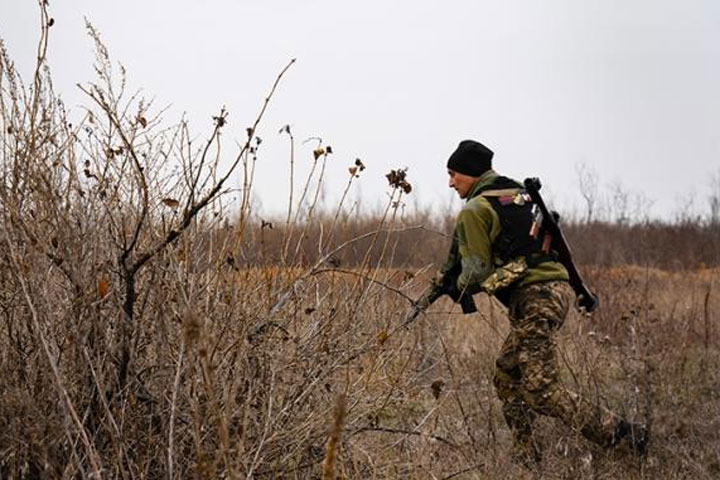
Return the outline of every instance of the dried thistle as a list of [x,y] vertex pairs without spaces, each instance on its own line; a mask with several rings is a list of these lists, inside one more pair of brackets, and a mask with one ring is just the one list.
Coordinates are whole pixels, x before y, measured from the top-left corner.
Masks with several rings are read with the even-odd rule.
[[361,172],[365,170],[365,166],[359,158],[356,158],[354,165],[349,167],[348,170],[351,176],[355,176],[353,177],[359,178],[359,172]]
[[317,147],[313,152],[314,159],[316,160],[323,155],[326,154],[326,150],[322,147]]
[[406,180],[406,175],[407,169],[400,169],[396,170],[392,170],[385,176],[388,180],[390,186],[395,189],[399,188],[403,190],[404,193],[408,194],[412,191],[412,187],[410,183]]
[[212,118],[218,128],[220,128],[224,127],[227,123],[227,115],[228,115],[224,108],[222,108],[218,116],[213,116]]
[[433,381],[431,385],[430,386],[433,396],[436,400],[439,399],[440,395],[441,395],[445,385],[445,383],[442,379],[438,379],[438,380]]

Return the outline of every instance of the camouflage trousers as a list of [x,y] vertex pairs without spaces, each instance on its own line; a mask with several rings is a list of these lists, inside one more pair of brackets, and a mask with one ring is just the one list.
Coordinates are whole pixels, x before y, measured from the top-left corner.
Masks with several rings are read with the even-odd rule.
[[539,414],[557,418],[570,427],[596,443],[606,446],[612,444],[619,418],[567,389],[559,377],[555,334],[563,324],[574,298],[574,293],[568,283],[563,281],[550,281],[519,287],[510,298],[510,312],[511,331],[504,343],[497,361],[494,381],[497,393],[503,404],[503,413],[507,423],[513,434],[516,452],[521,455],[527,449],[538,452],[532,438],[532,429],[535,418]]

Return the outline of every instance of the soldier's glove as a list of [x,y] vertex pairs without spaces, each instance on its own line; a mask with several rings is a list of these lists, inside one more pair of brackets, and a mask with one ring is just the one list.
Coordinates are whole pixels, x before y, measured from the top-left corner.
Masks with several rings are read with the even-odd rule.
[[471,295],[457,288],[456,279],[446,275],[442,279],[442,283],[441,287],[444,294],[446,294],[456,303],[460,303],[463,313],[466,314],[477,312],[477,308]]

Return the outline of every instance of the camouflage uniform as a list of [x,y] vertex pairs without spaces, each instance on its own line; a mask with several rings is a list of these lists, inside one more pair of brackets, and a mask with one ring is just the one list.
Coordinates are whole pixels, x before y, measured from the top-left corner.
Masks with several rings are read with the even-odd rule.
[[503,414],[513,434],[518,455],[537,455],[535,446],[532,442],[532,426],[537,414],[555,417],[594,442],[606,446],[616,443],[616,432],[619,419],[610,413],[591,404],[566,388],[559,378],[555,334],[563,324],[575,294],[566,281],[551,281],[531,284],[517,289],[511,296],[509,313],[511,330],[503,345],[497,361],[494,381],[498,395],[503,403]]
[[539,454],[532,440],[532,426],[537,414],[555,417],[600,445],[611,445],[617,442],[618,418],[596,407],[565,388],[559,379],[555,335],[562,325],[574,298],[574,293],[568,283],[568,275],[564,266],[552,260],[529,266],[524,258],[514,259],[510,262],[499,260],[492,247],[501,230],[500,218],[487,199],[493,192],[488,190],[499,175],[490,169],[479,178],[468,195],[468,200],[458,216],[453,246],[443,271],[447,272],[460,261],[462,269],[457,279],[457,289],[473,294],[482,291],[492,294],[512,292],[504,301],[509,307],[511,331],[504,343],[496,365],[495,386],[502,402],[505,419],[514,436],[516,453],[535,457]]

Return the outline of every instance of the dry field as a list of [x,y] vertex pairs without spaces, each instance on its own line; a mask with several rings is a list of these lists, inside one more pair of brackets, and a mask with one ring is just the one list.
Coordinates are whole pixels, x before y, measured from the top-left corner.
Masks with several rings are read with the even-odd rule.
[[[591,318],[572,313],[560,337],[564,378],[569,387],[627,417],[652,424],[652,441],[647,458],[640,462],[622,451],[600,451],[563,426],[543,418],[536,429],[546,454],[538,471],[526,471],[508,459],[510,441],[491,382],[495,356],[508,327],[503,308],[478,294],[480,312],[467,316],[443,298],[407,329],[399,326],[413,299],[421,292],[448,245],[449,218],[425,214],[403,217],[402,200],[411,191],[402,171],[391,171],[386,210],[363,217],[343,203],[364,167],[355,163],[339,204],[319,208],[325,163],[332,148],[321,144],[303,159],[313,166],[307,178],[292,178],[295,140],[288,126],[280,134],[290,144],[288,214],[270,224],[252,210],[252,188],[257,156],[263,150],[256,130],[284,72],[280,73],[236,152],[227,152],[221,139],[228,129],[227,112],[220,110],[207,137],[192,136],[186,121],[168,125],[140,95],[129,92],[123,75],[90,25],[87,30],[97,46],[96,80],[81,85],[89,103],[82,119],[72,121],[54,90],[45,59],[50,22],[45,1],[40,3],[43,26],[35,75],[25,85],[3,47],[0,52],[0,479],[373,478],[480,478],[707,479],[720,477],[720,351],[718,271],[694,267],[718,264],[718,230],[700,224],[669,232],[652,225],[569,226],[582,264],[588,283],[599,292],[602,306]],[[666,268],[629,267],[625,263]]]
[[133,331],[132,375],[122,391],[114,391],[117,360],[112,353],[120,302],[113,282],[100,299],[93,280],[79,299],[72,297],[53,274],[3,277],[1,374],[0,475],[4,478],[89,478],[97,467],[101,478],[320,478],[327,468],[330,438],[336,436],[331,478],[555,478],[716,478],[720,471],[719,350],[716,312],[720,299],[710,271],[673,274],[640,268],[596,269],[587,276],[601,294],[603,307],[590,318],[572,314],[560,338],[566,381],[571,388],[631,418],[651,421],[653,438],[647,459],[639,462],[623,451],[601,451],[555,421],[542,419],[537,434],[545,446],[545,459],[539,471],[530,473],[512,463],[507,456],[510,440],[492,386],[493,360],[508,326],[501,306],[477,295],[481,312],[466,316],[444,299],[409,329],[397,328],[409,303],[389,287],[413,295],[422,283],[407,272],[383,269],[364,274],[328,272],[298,281],[286,304],[274,310],[265,293],[273,282],[298,277],[298,272],[275,269],[193,271],[190,260],[169,259],[158,266],[158,276],[143,285],[142,310]]

